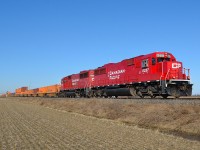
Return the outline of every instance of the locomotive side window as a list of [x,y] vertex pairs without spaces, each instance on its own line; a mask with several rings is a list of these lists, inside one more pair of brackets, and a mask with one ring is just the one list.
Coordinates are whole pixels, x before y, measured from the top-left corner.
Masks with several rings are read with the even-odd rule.
[[104,68],[103,67],[100,71],[100,74],[105,74],[106,73],[106,69]]
[[86,73],[80,74],[80,79],[87,78],[88,78],[89,75],[87,71]]
[[99,75],[99,70],[95,70],[94,73],[95,77],[97,75]]
[[127,66],[135,65],[134,64],[134,59],[128,59],[127,62]]
[[144,60],[142,62],[142,68],[147,68],[148,66],[148,59]]
[[156,63],[156,59],[154,58],[152,58],[152,65],[155,65]]
[[64,79],[63,81],[62,79],[62,82],[63,84],[67,82],[68,81]]
[[98,69],[94,71],[94,75],[96,76],[99,75],[106,74],[106,69],[104,68],[100,68],[102,69]]

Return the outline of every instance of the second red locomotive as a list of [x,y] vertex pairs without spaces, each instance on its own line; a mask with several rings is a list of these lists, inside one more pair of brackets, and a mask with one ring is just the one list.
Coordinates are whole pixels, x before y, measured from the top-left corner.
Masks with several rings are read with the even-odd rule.
[[149,96],[153,98],[157,96],[161,96],[166,99],[169,96],[173,96],[177,98],[181,96],[190,96],[192,93],[192,85],[190,79],[190,74],[189,69],[183,68],[182,62],[177,61],[175,57],[171,53],[165,52],[155,52],[153,53],[139,56],[128,59],[123,60],[117,63],[109,63],[95,69],[91,70],[82,71],[77,74],[73,74],[63,78],[61,81],[61,88],[59,96],[64,97],[92,97],[131,96],[139,96],[142,98],[145,96]]

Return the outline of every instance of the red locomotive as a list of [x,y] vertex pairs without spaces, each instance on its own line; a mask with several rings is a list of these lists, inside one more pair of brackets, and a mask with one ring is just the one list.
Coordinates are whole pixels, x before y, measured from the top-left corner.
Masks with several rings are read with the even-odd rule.
[[61,88],[59,96],[64,97],[93,97],[132,96],[139,96],[142,98],[145,96],[149,96],[153,98],[157,96],[161,96],[166,99],[169,96],[173,96],[177,98],[181,96],[191,96],[192,92],[192,85],[190,81],[190,70],[183,68],[182,62],[177,61],[175,57],[171,53],[165,52],[155,52],[153,53],[139,56],[128,59],[123,60],[117,63],[112,63],[106,64],[93,70],[89,70],[83,71],[78,74],[69,75],[61,80]]

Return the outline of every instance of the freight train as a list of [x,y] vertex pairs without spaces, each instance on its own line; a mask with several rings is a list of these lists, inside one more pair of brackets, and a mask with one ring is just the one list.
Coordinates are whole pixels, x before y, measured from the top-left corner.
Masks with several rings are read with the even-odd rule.
[[183,68],[182,62],[176,60],[176,59],[171,53],[167,52],[155,52],[150,54],[138,56],[123,60],[117,63],[109,63],[102,66],[94,69],[81,71],[80,73],[69,75],[61,79],[61,85],[56,85],[53,87],[51,92],[48,92],[48,88],[44,87],[42,92],[41,88],[29,90],[25,87],[24,88],[20,88],[16,91],[15,95],[20,96],[47,96],[68,97],[107,97],[130,96],[138,96],[142,98],[149,96],[154,99],[157,96],[161,96],[164,98],[171,96],[178,98],[181,96],[191,96],[192,92],[192,85],[190,78],[190,69]]

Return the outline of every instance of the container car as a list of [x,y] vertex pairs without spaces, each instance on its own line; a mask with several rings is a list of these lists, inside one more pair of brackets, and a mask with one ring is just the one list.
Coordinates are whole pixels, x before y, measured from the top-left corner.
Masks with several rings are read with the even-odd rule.
[[58,94],[60,91],[60,85],[58,84],[54,85],[53,85],[42,87],[40,87],[38,93],[37,91],[37,96],[44,97],[54,97],[58,96]]
[[24,92],[28,90],[28,87],[20,87],[22,88],[17,88],[15,91],[15,96],[22,96]]

